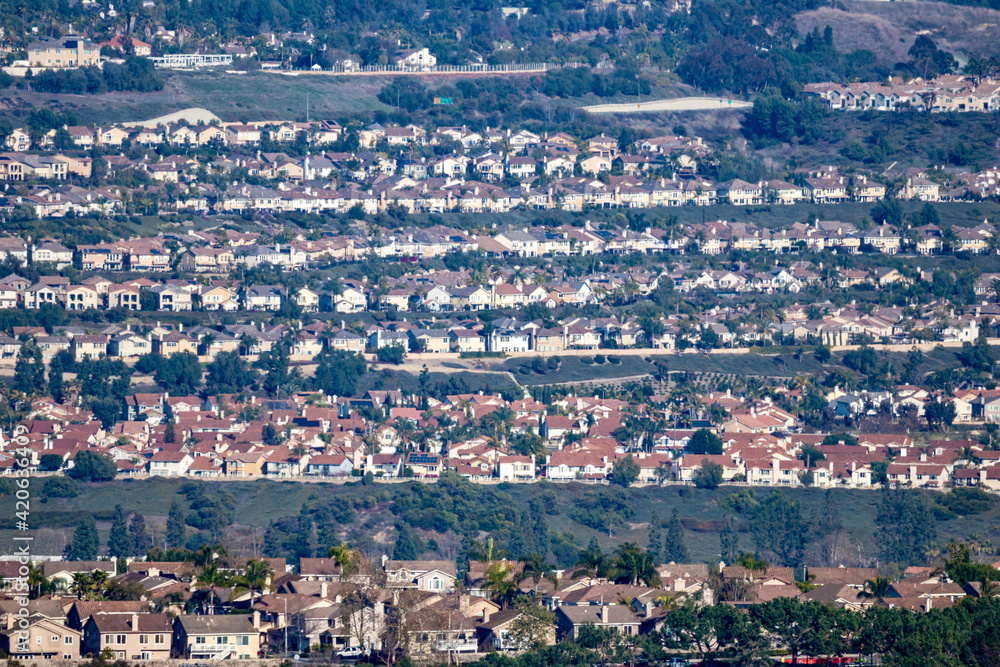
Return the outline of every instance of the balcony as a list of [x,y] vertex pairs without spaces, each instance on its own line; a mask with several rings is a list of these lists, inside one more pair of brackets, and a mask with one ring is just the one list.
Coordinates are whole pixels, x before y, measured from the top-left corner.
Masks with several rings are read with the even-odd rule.
[[225,659],[239,648],[236,644],[191,644],[188,648],[189,659],[201,658],[206,659]]
[[455,640],[441,640],[436,643],[436,650],[442,652],[450,651],[451,652],[477,652],[478,646],[476,640],[465,640],[457,639]]

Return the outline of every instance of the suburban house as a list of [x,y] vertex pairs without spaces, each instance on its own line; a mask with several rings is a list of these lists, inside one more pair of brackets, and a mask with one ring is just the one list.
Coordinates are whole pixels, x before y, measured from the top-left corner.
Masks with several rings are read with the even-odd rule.
[[260,612],[255,612],[251,615],[181,615],[174,620],[172,644],[174,657],[190,660],[253,660],[259,656],[260,646]]
[[135,613],[131,614],[105,614],[99,613],[91,616],[84,627],[82,653],[97,655],[106,650],[111,652],[116,659],[129,660],[165,660],[170,658],[172,630],[170,619],[164,614]]

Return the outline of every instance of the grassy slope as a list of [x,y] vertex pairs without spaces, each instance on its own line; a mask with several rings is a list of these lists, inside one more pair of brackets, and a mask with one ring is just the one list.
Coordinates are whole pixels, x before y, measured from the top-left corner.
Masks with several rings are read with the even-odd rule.
[[[806,353],[798,356],[790,355],[738,354],[718,354],[652,355],[648,357],[621,356],[622,364],[585,364],[576,357],[561,357],[560,369],[542,374],[531,373],[524,375],[516,371],[523,365],[531,366],[532,359],[510,359],[493,368],[512,370],[521,385],[554,384],[589,380],[627,377],[652,373],[656,369],[655,361],[664,361],[671,372],[685,371],[693,373],[704,373],[748,375],[782,378],[790,378],[800,375],[820,375],[836,366],[844,354],[835,353],[832,362],[825,366],[817,362],[813,354]],[[943,368],[959,366],[953,349],[939,348],[927,353],[919,372],[926,373]],[[898,368],[906,362],[906,353],[880,353]],[[599,350],[601,354],[614,356],[615,350]]]
[[[547,488],[554,488],[558,497],[558,515],[546,517],[551,532],[569,531],[574,535],[576,543],[583,546],[595,536],[607,551],[626,541],[645,545],[647,541],[647,523],[654,512],[664,520],[677,508],[688,530],[686,538],[693,559],[699,561],[716,557],[718,552],[717,523],[725,517],[717,502],[733,491],[726,488],[710,491],[687,488],[682,497],[678,487],[631,489],[628,493],[635,510],[631,525],[612,537],[583,526],[568,518],[566,513],[591,487],[578,484],[552,485],[538,484],[518,487],[511,495],[521,508]],[[363,526],[363,533],[373,535],[393,522],[387,501],[401,487],[378,485],[373,492],[365,487],[287,482],[256,481],[222,483],[198,482],[209,486],[209,490],[223,488],[235,497],[235,522],[242,525],[263,526],[283,517],[297,515],[302,503],[312,507],[330,503],[336,495],[354,498],[374,493],[382,500],[370,510],[359,511],[355,526]],[[68,500],[55,500],[33,506],[33,518],[43,526],[62,529],[68,538],[77,519],[84,513],[93,513],[100,519],[109,520],[112,506],[119,503],[129,510],[143,513],[151,526],[161,525],[171,504],[177,502],[187,509],[187,500],[178,492],[184,480],[119,480],[112,483],[87,486],[81,496]],[[877,496],[874,491],[838,490],[834,492],[840,518],[853,543],[871,545]],[[938,544],[946,543],[949,538],[978,533],[982,538],[1000,539],[999,507],[986,514],[940,523]],[[820,490],[788,490],[802,506],[804,517],[819,516],[825,505],[825,492]],[[0,539],[10,545],[9,519],[4,518]],[[742,535],[743,548],[752,549],[749,536]],[[3,499],[0,508],[11,510],[11,499]],[[4,511],[0,516],[9,517],[13,511]],[[758,489],[755,494],[766,494],[770,491]]]
[[162,91],[151,93],[111,93],[93,96],[44,94],[10,88],[0,103],[0,113],[6,110],[22,115],[30,105],[72,112],[80,124],[103,124],[148,119],[191,107],[204,107],[226,121],[253,119],[305,120],[307,92],[311,118],[341,117],[349,113],[388,109],[375,98],[387,79],[372,77],[287,76],[273,73],[249,73],[241,75],[205,71],[201,72],[166,72],[167,85]]
[[995,25],[1000,22],[1000,12],[991,9],[952,5],[939,2],[911,2],[906,3],[847,0],[837,3],[837,8],[825,7],[795,15],[796,26],[802,35],[816,28],[822,31],[827,24],[833,28],[835,45],[844,52],[867,48],[889,63],[908,59],[907,52],[912,45],[918,32],[926,30],[939,47],[952,52],[960,58],[970,55],[995,55],[1000,53],[1000,46],[995,38]]

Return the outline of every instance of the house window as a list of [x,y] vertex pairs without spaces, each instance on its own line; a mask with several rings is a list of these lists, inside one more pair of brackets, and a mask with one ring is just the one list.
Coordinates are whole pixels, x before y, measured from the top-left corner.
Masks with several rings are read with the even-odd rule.
[[119,645],[124,645],[126,642],[126,635],[122,634],[118,634],[117,636],[116,634],[116,639],[115,643]]
[[198,644],[205,644],[206,642],[206,637],[202,636],[199,636],[195,638],[195,643]]
[[144,634],[140,634],[138,638],[139,643],[142,644],[148,644],[148,635]]
[[248,646],[249,644],[249,635],[242,635],[238,637],[238,644],[244,646]]
[[112,636],[110,635],[105,635],[104,638],[104,644],[108,644],[112,643]]
[[217,636],[216,644],[223,645],[229,644],[228,643],[228,636],[219,636],[218,638]]
[[53,643],[57,643],[59,639],[60,638],[56,635],[53,635],[51,638],[51,642]]
[[73,637],[71,636],[65,636],[64,639],[64,643],[67,645],[72,645],[73,643]]

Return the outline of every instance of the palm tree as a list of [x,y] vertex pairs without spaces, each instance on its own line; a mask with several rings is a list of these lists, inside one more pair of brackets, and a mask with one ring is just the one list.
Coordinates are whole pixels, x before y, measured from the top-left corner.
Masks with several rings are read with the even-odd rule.
[[213,546],[205,545],[194,556],[195,565],[199,567],[201,571],[196,578],[197,583],[208,587],[209,593],[209,614],[214,612],[215,591],[217,587],[224,586],[229,583],[229,576],[219,568],[219,560],[228,555],[225,548],[217,545]]
[[581,552],[578,560],[575,565],[576,570],[570,575],[574,578],[581,576],[587,576],[596,578],[601,577],[606,573],[608,566],[608,561],[606,556],[598,549],[588,549]]
[[757,559],[753,554],[741,553],[737,559],[736,564],[745,568],[752,578],[754,573],[761,573],[766,572],[769,567],[769,563],[766,561],[761,559]]
[[546,563],[544,557],[536,554],[529,554],[522,559],[523,568],[521,573],[517,577],[518,583],[526,579],[531,578],[536,589],[541,580],[547,580],[551,582],[555,588],[558,582],[556,574],[552,567]]
[[102,570],[95,570],[90,574],[90,578],[94,592],[94,594],[97,598],[101,597],[102,590],[108,582],[108,575],[106,571]]
[[251,559],[247,564],[242,575],[237,578],[237,584],[233,592],[234,596],[244,589],[249,590],[251,594],[250,607],[253,608],[254,600],[254,592],[259,590],[262,595],[270,588],[270,583],[273,572],[271,567],[266,561]]
[[966,467],[977,467],[982,463],[982,459],[979,456],[977,450],[970,446],[966,446],[956,454],[954,460],[956,462],[961,461]]
[[28,577],[28,581],[29,591],[33,590],[36,599],[43,595],[55,592],[57,585],[54,581],[49,581],[44,575],[44,571],[40,562],[37,566],[30,566]]
[[655,564],[649,554],[644,552],[636,545],[632,543],[625,543],[616,552],[616,557],[609,571],[609,578],[614,579],[616,583],[627,583],[633,585],[638,585],[640,581],[651,587],[659,587],[661,583],[660,577],[656,571]]
[[510,576],[514,568],[502,562],[494,562],[487,569],[484,575],[485,582],[484,589],[489,591],[491,598],[499,604],[505,610],[516,593],[517,585]]
[[664,613],[668,613],[679,610],[684,606],[680,601],[679,596],[664,594],[654,598],[654,604],[664,610]]
[[473,541],[470,551],[470,558],[474,557],[485,562],[493,562],[506,557],[506,552],[498,548],[494,539],[491,535],[484,540],[479,540]]
[[71,585],[71,590],[76,593],[78,600],[89,599],[89,592],[92,586],[92,581],[89,574],[80,572],[73,575],[73,581]]
[[868,599],[880,601],[887,595],[893,584],[891,580],[881,575],[879,575],[872,579],[865,581],[863,589],[858,594],[859,599]]
[[986,597],[997,597],[1000,593],[1000,584],[995,581],[984,578],[978,582],[980,585],[979,597],[983,598]]

